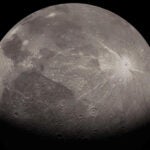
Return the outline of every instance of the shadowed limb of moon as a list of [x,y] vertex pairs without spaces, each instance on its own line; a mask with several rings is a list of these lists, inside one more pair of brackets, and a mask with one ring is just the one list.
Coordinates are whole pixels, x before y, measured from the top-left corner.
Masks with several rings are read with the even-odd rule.
[[92,138],[113,135],[125,132],[137,127],[149,120],[148,119],[150,105],[149,100],[150,94],[149,77],[150,69],[149,65],[150,57],[150,50],[148,45],[140,34],[127,22],[118,16],[104,9],[86,4],[62,4],[43,9],[32,14],[21,21],[10,30],[2,40],[0,44],[0,57],[2,61],[0,61],[0,93],[1,97],[0,102],[0,116],[10,122],[26,128],[30,128],[37,131],[41,131],[55,137],[60,134],[65,138]]

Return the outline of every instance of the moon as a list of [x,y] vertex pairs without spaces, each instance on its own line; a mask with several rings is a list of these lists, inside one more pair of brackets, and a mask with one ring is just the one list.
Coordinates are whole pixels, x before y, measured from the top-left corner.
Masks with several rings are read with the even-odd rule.
[[61,137],[67,139],[80,139],[85,138],[90,139],[125,133],[136,128],[149,121],[150,105],[150,64],[150,50],[149,46],[137,30],[126,21],[117,15],[105,9],[87,4],[70,3],[68,4],[61,4],[48,7],[40,10],[28,16],[14,26],[6,35],[2,40],[0,44],[0,117],[18,126],[38,132],[45,133],[55,138]]

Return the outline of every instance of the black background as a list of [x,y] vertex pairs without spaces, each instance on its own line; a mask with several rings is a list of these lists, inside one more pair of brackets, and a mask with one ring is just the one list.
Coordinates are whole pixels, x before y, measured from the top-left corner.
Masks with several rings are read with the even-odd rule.
[[[102,7],[111,11],[121,16],[135,27],[142,35],[150,45],[150,36],[149,9],[149,5],[148,1],[144,0],[140,1],[136,0],[107,0],[75,1],[45,0],[38,0],[34,1],[30,0],[31,1],[23,0],[18,1],[12,0],[0,0],[0,39],[2,39],[5,34],[19,21],[31,13],[45,7],[56,4],[71,2],[86,3],[91,4]],[[0,125],[0,150],[18,149],[22,150],[23,149],[35,149],[39,148],[43,150],[48,149],[62,148],[64,147],[70,149],[77,148],[86,149],[84,148],[96,149],[96,145],[100,149],[120,149],[120,150],[124,149],[141,150],[150,149],[150,130],[149,123],[140,128],[136,130],[125,135],[113,138],[106,139],[99,141],[82,142],[66,144],[62,143],[55,142],[51,143],[48,137],[36,135],[26,131],[14,127],[9,125],[5,122],[1,120]]]

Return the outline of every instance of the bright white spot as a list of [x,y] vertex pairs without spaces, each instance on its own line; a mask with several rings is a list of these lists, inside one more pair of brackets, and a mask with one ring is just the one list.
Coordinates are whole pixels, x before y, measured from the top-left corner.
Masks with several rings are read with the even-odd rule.
[[45,17],[47,18],[51,18],[56,16],[56,13],[53,12],[49,14]]
[[119,60],[121,61],[118,61],[115,68],[118,75],[124,78],[131,78],[132,73],[131,75],[132,68],[134,68],[128,57],[121,57],[123,58]]
[[84,55],[83,52],[79,52],[79,55],[82,56]]
[[133,62],[133,60],[131,61],[127,56],[126,58],[125,56],[121,58],[120,61],[117,62],[116,67],[115,66],[116,75],[122,79],[122,81],[130,81],[132,79],[133,75],[132,73],[135,72],[140,73],[144,73],[144,72],[136,68],[136,66]]
[[104,57],[99,57],[100,68],[103,72],[108,71],[109,73],[109,71],[113,73],[115,77],[118,81],[123,82],[130,81],[133,77],[133,72],[139,73],[143,73],[143,71],[139,70],[133,59],[131,59],[127,56],[120,56],[117,58],[116,56],[116,60],[114,57],[114,60],[110,61]]
[[29,44],[29,41],[28,40],[24,40],[22,44],[25,46]]
[[123,69],[124,71],[128,71],[131,70],[133,66],[132,65],[129,59],[130,58],[124,57],[123,57],[120,63],[122,63],[120,65],[122,70]]

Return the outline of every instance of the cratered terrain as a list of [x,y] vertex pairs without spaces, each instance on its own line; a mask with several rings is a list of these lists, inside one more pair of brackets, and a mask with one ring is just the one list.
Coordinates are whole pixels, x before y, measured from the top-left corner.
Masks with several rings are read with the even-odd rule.
[[150,52],[149,46],[137,30],[122,18],[115,14],[102,8],[86,4],[75,4],[61,4],[45,8],[30,15],[21,21],[10,30],[2,40],[0,44],[0,117],[11,123],[36,132],[45,133],[55,138],[74,139],[91,139],[123,133],[138,127],[147,121],[149,116],[150,110]]

